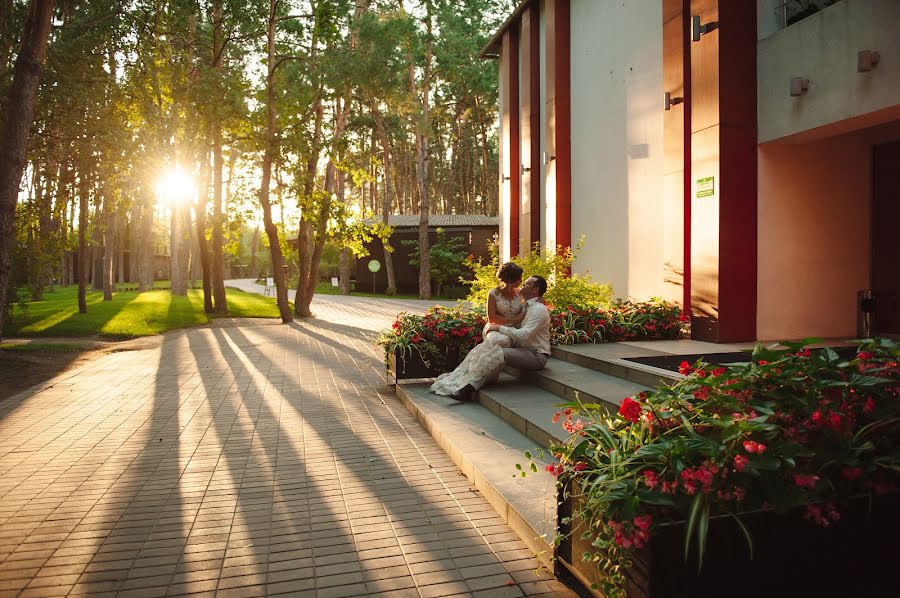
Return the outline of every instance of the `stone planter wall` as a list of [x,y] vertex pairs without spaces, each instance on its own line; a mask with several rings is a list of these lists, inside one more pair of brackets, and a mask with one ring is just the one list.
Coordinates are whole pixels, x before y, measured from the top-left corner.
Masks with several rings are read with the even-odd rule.
[[[841,511],[841,520],[825,529],[803,519],[801,512],[779,515],[772,512],[749,513],[741,516],[754,542],[754,556],[751,560],[746,540],[737,523],[729,516],[711,519],[703,567],[698,576],[696,554],[685,564],[683,553],[685,527],[683,523],[667,525],[655,530],[649,545],[636,556],[633,567],[626,573],[628,598],[694,598],[727,596],[731,598],[787,597],[887,596],[896,594],[897,541],[900,537],[900,493],[872,499],[862,497]],[[559,574],[571,573],[587,587],[601,579],[597,564],[582,562],[582,554],[592,549],[589,541],[580,540],[580,531],[557,548],[557,567],[564,568]],[[573,511],[576,499],[560,494],[560,532],[568,531],[561,521]]]

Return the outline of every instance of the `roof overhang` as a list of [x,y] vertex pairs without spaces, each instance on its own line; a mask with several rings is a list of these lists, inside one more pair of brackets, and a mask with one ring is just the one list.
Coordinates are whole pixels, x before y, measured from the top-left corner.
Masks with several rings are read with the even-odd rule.
[[534,0],[522,0],[517,7],[482,49],[479,53],[479,57],[483,59],[493,59],[499,57],[502,44],[502,40],[503,36],[510,27],[519,20],[519,17]]

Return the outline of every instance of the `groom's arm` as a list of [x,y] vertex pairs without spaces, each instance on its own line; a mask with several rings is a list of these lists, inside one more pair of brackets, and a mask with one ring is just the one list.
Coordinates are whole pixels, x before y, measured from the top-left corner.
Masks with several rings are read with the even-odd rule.
[[[499,332],[507,336],[520,345],[526,344],[537,331],[548,327],[550,320],[549,312],[546,308],[540,304],[535,304],[526,314],[526,317],[520,328],[515,328],[504,326],[499,326]],[[535,308],[539,305],[544,309]]]

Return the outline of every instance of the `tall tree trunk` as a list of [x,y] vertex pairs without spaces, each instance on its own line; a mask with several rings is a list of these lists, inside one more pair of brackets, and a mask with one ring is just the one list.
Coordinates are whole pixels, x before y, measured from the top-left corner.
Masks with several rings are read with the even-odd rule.
[[102,284],[104,296],[104,301],[111,301],[113,289],[114,243],[116,224],[115,208],[112,204],[111,192],[108,188],[103,198],[103,255]]
[[[392,164],[390,144],[387,133],[387,129],[384,117],[379,110],[373,109],[379,139],[382,147],[384,175],[384,192],[382,204],[382,220],[384,225],[388,226],[392,203],[391,168]],[[386,295],[396,295],[396,276],[393,263],[392,254],[393,250],[389,238],[382,238],[384,253],[385,266],[387,281]]]
[[[425,62],[423,70],[422,90],[417,89],[415,64],[410,51],[408,55],[409,96],[418,104],[419,111],[415,125],[416,159],[416,181],[419,198],[419,225],[418,230],[419,252],[419,299],[427,299],[431,297],[430,265],[428,232],[429,226],[429,185],[428,171],[430,116],[430,93],[432,70],[433,31],[432,0],[426,0],[426,23]],[[402,11],[403,5],[401,1],[400,6]]]
[[251,255],[250,262],[250,272],[252,277],[257,278],[259,277],[257,253],[258,254],[259,237],[260,229],[258,219],[251,239],[250,250]]
[[[223,230],[225,225],[223,206],[223,166],[222,143],[222,128],[217,112],[213,119],[213,204],[211,280],[215,313],[224,314],[228,312],[225,287],[224,250]],[[222,0],[213,0],[213,66],[216,71],[221,71],[223,64],[224,39],[222,17]],[[255,253],[251,258],[255,260]]]
[[208,244],[206,237],[206,215],[209,186],[209,157],[204,151],[203,158],[203,165],[201,169],[201,186],[196,209],[196,235],[202,275],[202,284],[205,313],[214,313],[213,298],[211,286],[211,273]]
[[138,289],[142,292],[153,288],[155,279],[154,262],[153,221],[154,216],[153,201],[149,192],[142,191],[142,200],[139,243],[138,248]]
[[15,209],[25,164],[29,132],[33,118],[35,94],[43,70],[55,0],[31,0],[23,25],[20,50],[15,64],[12,84],[5,104],[0,142],[0,333],[1,335],[11,269]]
[[341,295],[351,295],[352,260],[352,255],[350,249],[345,247],[341,249],[339,257],[339,290]]
[[128,222],[124,214],[120,214],[118,220],[116,248],[117,252],[116,257],[117,271],[116,284],[123,284],[127,282],[125,279],[125,259]]
[[269,242],[272,269],[275,282],[278,309],[283,323],[293,322],[293,317],[288,305],[287,288],[287,278],[282,267],[284,261],[276,228],[272,218],[270,198],[270,188],[273,163],[276,149],[275,128],[276,124],[275,91],[275,75],[276,61],[275,42],[278,0],[270,0],[267,34],[267,73],[266,96],[266,125],[261,187],[259,196],[263,211],[264,226]]
[[78,299],[79,313],[87,313],[86,296],[86,288],[88,279],[89,255],[87,241],[88,215],[89,208],[88,197],[90,186],[86,161],[82,160],[79,175],[79,217],[78,284]]

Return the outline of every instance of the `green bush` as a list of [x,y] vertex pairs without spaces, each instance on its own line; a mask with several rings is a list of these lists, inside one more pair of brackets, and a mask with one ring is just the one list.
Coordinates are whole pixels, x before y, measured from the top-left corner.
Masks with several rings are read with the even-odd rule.
[[[556,306],[570,306],[583,309],[610,306],[613,300],[613,291],[609,285],[595,282],[589,274],[570,274],[572,265],[583,244],[583,239],[574,250],[570,247],[557,246],[554,251],[550,247],[542,248],[537,242],[527,255],[514,257],[511,261],[523,267],[525,277],[536,275],[544,277],[548,282],[548,290],[545,296],[546,301]],[[461,283],[469,285],[468,301],[474,305],[482,305],[486,303],[489,291],[498,285],[496,273],[499,267],[499,255],[497,245],[490,245],[491,257],[486,263],[480,258],[476,259],[470,255],[465,264],[474,272],[474,280],[459,279]]]

